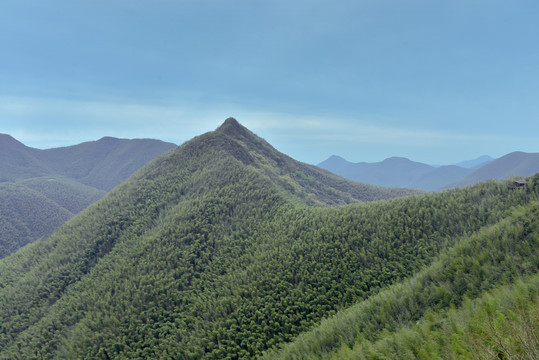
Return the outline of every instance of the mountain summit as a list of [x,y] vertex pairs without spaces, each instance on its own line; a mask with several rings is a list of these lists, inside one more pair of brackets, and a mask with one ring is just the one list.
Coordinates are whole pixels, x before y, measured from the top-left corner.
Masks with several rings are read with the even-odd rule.
[[382,288],[407,278],[426,266],[442,251],[464,236],[496,222],[511,208],[536,199],[537,180],[531,180],[525,189],[515,191],[490,183],[467,189],[366,203],[366,200],[386,199],[416,192],[411,190],[380,188],[346,180],[316,167],[299,162],[283,154],[231,118],[216,130],[196,137],[155,160],[62,226],[47,239],[33,243],[0,261],[0,359],[76,359],[169,358],[192,359],[245,359],[257,357],[270,348],[282,345],[336,312],[379,292]]
[[235,118],[231,117],[228,117],[223,123],[216,131],[232,136],[244,136],[247,134],[252,134],[249,130],[240,124]]
[[[221,281],[228,283],[247,267],[251,268],[248,273],[270,274],[267,270],[254,269],[260,265],[273,263],[261,260],[271,252],[287,248],[289,235],[273,236],[279,231],[289,231],[282,221],[294,215],[289,211],[311,205],[321,209],[328,205],[355,203],[418,193],[412,190],[382,188],[349,181],[314,166],[301,163],[281,153],[230,117],[216,130],[196,137],[153,161],[103,198],[66,223],[47,239],[27,246],[16,253],[17,261],[11,255],[0,262],[0,334],[10,334],[0,336],[0,358],[10,358],[12,351],[22,351],[22,358],[31,358],[36,352],[47,357],[73,358],[85,353],[91,358],[107,358],[111,355],[140,358],[162,357],[163,353],[142,353],[143,343],[151,332],[139,335],[125,333],[135,347],[125,343],[117,349],[90,350],[85,344],[102,342],[88,333],[86,316],[94,316],[101,304],[92,300],[95,295],[83,295],[73,311],[68,308],[79,290],[94,292],[98,299],[108,299],[105,308],[97,312],[108,317],[101,319],[110,330],[122,328],[121,332],[141,329],[142,324],[155,316],[180,320],[173,328],[189,331],[176,340],[180,357],[198,357],[184,352],[192,350],[197,338],[206,339],[196,328],[202,324],[197,319],[193,329],[188,325],[192,313],[208,313],[212,320],[209,327],[198,328],[205,333],[237,311],[224,302],[212,309],[198,311],[189,304],[212,287],[218,286],[217,297],[203,305],[212,307],[214,301],[237,295],[233,287],[216,285]],[[33,334],[56,320],[56,316],[63,318],[60,330],[51,338]],[[129,312],[134,311],[143,317],[130,316],[133,325],[114,325],[110,322],[122,321],[118,311],[123,308]],[[269,331],[267,337],[249,346],[250,351],[259,353],[274,336]],[[60,333],[74,341],[67,349],[58,342]],[[159,272],[162,276],[168,290],[157,285],[154,276]],[[262,295],[266,290],[246,278],[247,282]],[[232,344],[224,346],[227,352],[238,352]],[[148,298],[131,301],[132,296]],[[239,337],[233,344],[241,343]]]
[[290,196],[297,197],[302,201],[312,205],[349,203],[361,201],[371,201],[419,193],[419,191],[407,189],[392,189],[369,185],[346,180],[329,172],[314,166],[299,162],[284,154],[279,152],[263,139],[259,137],[243,126],[236,119],[229,117],[211,136],[220,136],[224,135],[232,142],[227,144],[227,152],[246,165],[250,165],[262,172]]

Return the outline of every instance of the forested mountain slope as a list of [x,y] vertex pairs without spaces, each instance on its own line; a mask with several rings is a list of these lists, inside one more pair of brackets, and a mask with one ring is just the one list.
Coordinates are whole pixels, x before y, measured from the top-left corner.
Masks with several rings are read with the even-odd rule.
[[28,147],[8,135],[0,134],[0,258],[31,242],[49,235],[69,218],[100,198],[109,190],[123,181],[150,160],[172,149],[176,145],[156,140],[132,140],[108,138],[64,148],[41,150]]
[[0,183],[0,258],[6,256],[20,248],[20,247],[37,239],[50,235],[53,230],[58,227],[73,216],[72,213],[52,200],[34,190],[22,185],[10,183]]
[[105,137],[96,141],[85,142],[77,145],[43,150],[31,149],[33,156],[41,161],[58,174],[75,180],[83,184],[107,191],[124,181],[136,171],[150,161],[176,147],[174,144],[152,139],[121,139],[110,137]]
[[[511,191],[503,184],[495,181],[437,194],[425,194],[373,202],[364,201],[407,194],[403,190],[377,188],[344,180],[319,169],[299,163],[280,153],[232,119],[228,119],[219,129],[196,138],[154,161],[110,193],[65,224],[45,241],[35,243],[0,261],[0,359],[61,358],[111,359],[118,358],[252,358],[273,347],[293,340],[296,336],[318,324],[320,320],[369,297],[423,269],[461,238],[501,221],[517,208],[537,201],[537,179],[532,179],[526,189]],[[326,205],[353,203],[343,206]]]
[[7,256],[21,247],[38,239],[47,237],[57,228],[87,206],[103,197],[106,192],[79,183],[70,179],[42,177],[23,180],[13,183],[0,183],[0,258]]
[[241,125],[234,118],[228,118],[216,132],[221,135],[225,135],[235,141],[222,144],[225,150],[245,165],[256,168],[288,194],[293,196],[305,203],[314,205],[351,203],[359,201],[372,201],[420,193],[420,191],[402,188],[388,188],[349,181],[317,167],[299,162],[276,150],[264,140],[258,137]]
[[[277,351],[269,352],[265,358],[272,359],[347,359],[488,358],[506,358],[535,359],[539,355],[538,348],[539,317],[536,310],[539,305],[539,204],[536,199],[527,205],[515,208],[508,217],[472,235],[462,237],[455,247],[443,252],[441,258],[408,280],[392,286],[372,297],[338,313]],[[539,187],[539,175],[534,180],[534,186]],[[513,283],[518,283],[517,289],[512,288]],[[518,281],[524,281],[524,288]]]

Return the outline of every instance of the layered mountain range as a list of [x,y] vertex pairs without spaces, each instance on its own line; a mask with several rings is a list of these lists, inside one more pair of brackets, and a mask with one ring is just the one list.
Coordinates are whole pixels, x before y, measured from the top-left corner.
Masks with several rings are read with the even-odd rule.
[[[511,191],[505,183],[493,180],[447,192],[430,193],[400,188],[386,188],[349,181],[320,168],[297,161],[281,153],[230,117],[216,130],[197,137],[154,160],[95,203],[86,208],[43,241],[34,242],[0,261],[0,359],[128,359],[245,359],[265,356],[269,358],[380,358],[383,348],[385,358],[458,357],[452,353],[482,355],[497,351],[495,337],[490,343],[489,320],[478,319],[470,329],[445,319],[471,319],[468,313],[481,314],[484,309],[499,309],[488,299],[500,293],[512,314],[522,314],[522,320],[500,321],[520,332],[537,325],[527,320],[537,302],[538,224],[539,175],[529,179],[526,186]],[[514,336],[501,351],[533,351],[521,337]],[[433,331],[427,354],[421,353],[421,336]],[[388,344],[398,344],[407,352],[398,352]],[[512,315],[502,311],[496,313],[497,319]],[[398,333],[405,327],[411,331],[410,335]]]
[[42,150],[26,146],[9,135],[0,134],[0,258],[37,239],[46,237],[71,217],[102,197],[115,186],[121,183],[149,161],[177,146],[157,140],[143,139],[128,140],[106,137],[97,141],[87,142],[72,146]]
[[472,160],[464,161],[456,165],[434,166],[399,157],[388,158],[380,162],[370,163],[365,162],[353,163],[334,155],[317,165],[343,177],[353,180],[381,186],[393,186],[415,188],[430,191],[439,191],[461,186],[471,185],[483,181],[494,179],[501,180],[516,176],[529,176],[539,172],[539,153],[526,153],[516,151],[495,159],[485,156]]

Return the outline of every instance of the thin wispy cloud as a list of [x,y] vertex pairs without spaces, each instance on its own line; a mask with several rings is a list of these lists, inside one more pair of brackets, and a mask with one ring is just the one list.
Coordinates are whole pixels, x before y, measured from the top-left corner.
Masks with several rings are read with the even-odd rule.
[[284,152],[300,160],[317,163],[334,154],[356,161],[380,160],[388,156],[405,156],[418,161],[448,163],[484,155],[499,156],[515,150],[537,152],[539,125],[537,102],[539,91],[538,48],[532,46],[539,30],[536,2],[466,2],[433,2],[343,1],[337,6],[327,1],[219,2],[69,2],[50,0],[44,8],[39,1],[14,1],[3,3],[0,20],[0,44],[0,130],[36,147],[67,145],[108,135],[119,137],[152,137],[180,144],[198,134],[215,129],[227,117],[232,116]]
[[[317,163],[329,154],[350,149],[366,149],[381,146],[394,153],[388,152],[386,156],[407,155],[397,148],[435,149],[456,147],[462,143],[493,144],[508,139],[496,134],[440,131],[426,128],[407,128],[376,123],[379,119],[365,115],[361,117],[318,116],[271,111],[227,103],[210,104],[196,101],[159,103],[137,103],[122,101],[85,101],[69,99],[26,97],[0,96],[0,119],[10,119],[9,125],[5,124],[1,131],[11,134],[27,145],[40,148],[72,145],[84,141],[96,140],[104,136],[112,136],[126,138],[155,138],[180,144],[199,134],[216,129],[229,115],[235,117],[243,124],[272,143],[279,149],[308,162]],[[529,135],[526,141],[530,143],[539,141],[537,136]],[[302,152],[310,154],[302,157],[295,154]],[[26,124],[23,131],[19,130],[21,123]],[[55,125],[49,126],[53,118]]]

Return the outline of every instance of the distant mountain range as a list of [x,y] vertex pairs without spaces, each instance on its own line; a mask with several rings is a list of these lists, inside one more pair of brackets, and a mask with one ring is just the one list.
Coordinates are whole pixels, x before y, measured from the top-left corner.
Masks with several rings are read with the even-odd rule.
[[457,166],[465,168],[477,168],[490,162],[494,160],[496,160],[495,159],[487,155],[483,155],[475,159],[462,161],[456,164]]
[[363,182],[380,186],[404,187],[415,188],[430,191],[436,191],[473,184],[490,179],[505,179],[512,176],[528,176],[539,172],[539,153],[513,152],[497,159],[485,155],[475,159],[461,162],[456,165],[434,166],[399,157],[391,157],[380,162],[370,163],[365,162],[353,163],[334,155],[317,165],[334,173],[355,181]]
[[505,184],[488,182],[433,194],[413,189],[385,188],[348,180],[312,165],[301,163],[280,152],[230,117],[217,130],[202,134],[154,160],[94,204],[82,211],[41,242],[37,241],[0,260],[0,359],[277,359],[486,358],[515,358],[538,348],[535,338],[539,287],[539,174],[529,179],[528,185],[513,191]]
[[105,137],[97,141],[87,142],[72,146],[42,150],[26,146],[9,135],[0,134],[0,258],[37,239],[46,237],[67,220],[103,196],[114,187],[122,182],[148,162],[176,147],[175,144],[149,139],[137,139],[133,140]]

